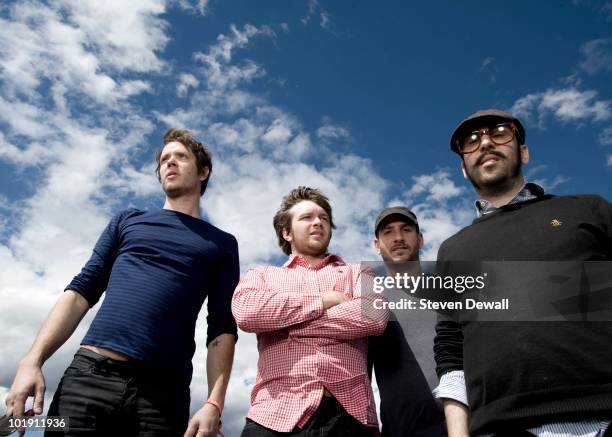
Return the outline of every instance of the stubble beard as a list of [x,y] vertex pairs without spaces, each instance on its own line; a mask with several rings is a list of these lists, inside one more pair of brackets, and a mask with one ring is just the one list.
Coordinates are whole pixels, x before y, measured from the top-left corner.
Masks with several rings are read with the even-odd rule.
[[417,250],[416,252],[412,251],[409,256],[405,259],[395,259],[391,253],[389,251],[389,255],[386,255],[385,252],[381,251],[381,256],[383,259],[383,261],[388,263],[393,262],[393,263],[398,262],[400,263],[407,262],[419,261],[419,251]]
[[331,241],[331,232],[329,236],[324,243],[318,244],[315,246],[309,244],[309,236],[304,242],[302,252],[305,255],[317,257],[327,253],[330,241]]
[[[465,165],[465,171],[468,179],[477,192],[485,192],[488,194],[503,194],[514,186],[516,179],[519,178],[522,173],[522,164],[519,156],[517,156],[517,162],[508,170],[504,169],[503,171],[490,178],[484,177],[480,177],[483,173],[476,167],[473,172]],[[506,160],[509,159],[505,157],[502,159]]]

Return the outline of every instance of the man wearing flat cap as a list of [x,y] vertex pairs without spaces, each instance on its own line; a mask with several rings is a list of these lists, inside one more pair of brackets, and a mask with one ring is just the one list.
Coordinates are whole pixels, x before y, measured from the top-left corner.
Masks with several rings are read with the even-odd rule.
[[[572,436],[593,437],[612,434],[609,426],[612,415],[612,326],[611,321],[588,322],[586,317],[569,321],[558,318],[553,321],[479,321],[461,320],[440,315],[437,323],[434,349],[440,383],[434,394],[443,400],[449,436]],[[608,263],[612,260],[612,204],[596,195],[552,196],[535,183],[526,183],[522,169],[529,161],[529,151],[525,142],[525,129],[516,117],[499,109],[480,110],[460,123],[453,133],[450,143],[451,150],[458,154],[464,177],[472,183],[478,197],[476,204],[478,216],[473,223],[445,241],[438,251],[438,265],[460,262],[502,262],[505,267],[515,261],[577,263],[583,266],[592,261]],[[550,281],[546,288],[529,292],[557,294],[559,281]],[[576,282],[574,293],[590,292],[587,284]],[[521,287],[516,290],[507,290],[520,295],[528,292]],[[582,300],[596,297],[590,294],[581,296]]]
[[[430,385],[434,385],[436,381],[432,351],[432,346],[436,316],[433,312],[413,309],[396,309],[390,313],[389,321],[383,334],[369,339],[368,361],[371,369],[373,365],[381,400],[380,411],[383,437],[438,437],[444,435],[443,418],[441,408],[432,395]],[[420,276],[422,272],[419,253],[423,245],[423,238],[416,215],[405,206],[396,206],[383,209],[376,220],[374,246],[384,262],[387,276],[392,276],[398,273]],[[387,290],[387,301],[395,302],[415,296],[403,290]]]

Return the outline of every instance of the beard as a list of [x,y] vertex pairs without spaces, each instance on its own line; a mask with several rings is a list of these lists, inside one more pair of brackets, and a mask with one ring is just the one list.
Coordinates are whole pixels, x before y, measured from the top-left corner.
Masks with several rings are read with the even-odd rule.
[[187,194],[191,191],[191,188],[183,185],[177,184],[173,185],[173,184],[162,183],[162,188],[166,196],[171,199],[175,199],[183,196]]
[[419,250],[414,248],[407,257],[402,256],[401,258],[397,257],[394,257],[392,253],[385,251],[381,251],[381,256],[384,262],[390,263],[397,262],[406,262],[419,261],[420,257],[419,256]]
[[508,163],[509,158],[497,153],[488,152],[500,158],[500,162],[505,168],[491,176],[484,174],[480,167],[481,159],[471,170],[464,164],[465,171],[467,178],[477,191],[485,191],[488,193],[504,193],[508,188],[513,186],[515,181],[522,173],[522,163],[518,151],[515,156],[517,161]]
[[291,231],[294,243],[293,242],[292,253],[294,250],[303,255],[314,256],[319,256],[327,253],[328,247],[331,240],[331,231],[326,238],[316,242],[309,241],[309,237],[305,236],[297,236]]

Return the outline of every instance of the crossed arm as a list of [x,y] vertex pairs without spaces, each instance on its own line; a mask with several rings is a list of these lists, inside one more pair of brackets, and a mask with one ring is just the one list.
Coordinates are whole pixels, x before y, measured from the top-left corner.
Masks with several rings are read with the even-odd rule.
[[383,333],[388,315],[386,311],[373,312],[365,309],[372,308],[371,297],[362,297],[358,291],[359,287],[354,288],[355,297],[351,298],[338,291],[330,291],[321,293],[277,292],[271,289],[266,282],[264,272],[259,268],[249,270],[241,281],[235,292],[232,303],[232,309],[238,325],[243,330],[247,332],[263,333],[287,329],[288,335],[299,337],[324,337],[342,340],[349,340]]
[[358,296],[329,308],[318,318],[296,325],[289,330],[289,335],[296,337],[322,337],[340,340],[351,340],[372,335],[380,335],[384,331],[388,316],[386,311],[373,309],[372,298]]

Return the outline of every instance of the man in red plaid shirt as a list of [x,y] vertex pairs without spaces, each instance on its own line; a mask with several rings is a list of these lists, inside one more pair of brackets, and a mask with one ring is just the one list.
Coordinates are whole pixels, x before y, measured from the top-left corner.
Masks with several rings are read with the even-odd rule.
[[379,433],[374,400],[367,372],[367,336],[381,334],[386,326],[387,312],[373,310],[370,278],[358,264],[347,264],[339,256],[326,252],[334,227],[330,202],[319,190],[306,187],[298,187],[285,196],[273,221],[280,247],[290,257],[281,267],[259,266],[248,271],[237,286],[232,303],[232,310],[240,329],[257,334],[259,357],[257,378],[251,397],[251,405],[242,437],[295,436],[317,435],[345,437],[373,436]]

